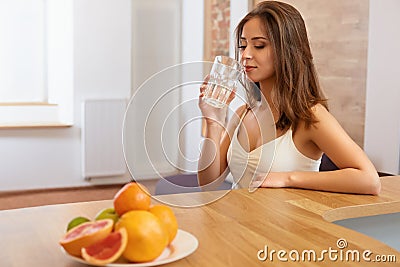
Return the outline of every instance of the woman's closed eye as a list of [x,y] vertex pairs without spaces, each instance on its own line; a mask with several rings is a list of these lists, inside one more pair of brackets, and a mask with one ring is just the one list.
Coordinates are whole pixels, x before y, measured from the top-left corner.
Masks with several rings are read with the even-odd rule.
[[[265,48],[265,47],[264,43],[263,45],[254,45],[253,47],[256,49],[261,49]],[[247,45],[239,45],[238,48],[240,50],[245,50],[247,47]]]

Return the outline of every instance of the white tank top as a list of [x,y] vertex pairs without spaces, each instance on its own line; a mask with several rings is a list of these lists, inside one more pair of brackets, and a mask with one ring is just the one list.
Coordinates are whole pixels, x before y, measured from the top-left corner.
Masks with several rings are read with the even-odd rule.
[[269,172],[311,171],[319,171],[319,167],[321,162],[321,158],[317,160],[309,158],[302,154],[296,147],[293,141],[292,135],[293,133],[291,128],[283,135],[271,141],[266,143],[248,153],[239,142],[237,135],[240,124],[239,125],[235,130],[227,154],[228,165],[233,179],[234,186],[242,188],[248,188],[248,185],[257,174],[265,174]]

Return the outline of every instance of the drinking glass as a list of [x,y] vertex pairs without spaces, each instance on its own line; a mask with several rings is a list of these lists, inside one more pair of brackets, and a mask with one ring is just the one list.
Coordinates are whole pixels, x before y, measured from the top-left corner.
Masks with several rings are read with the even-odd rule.
[[242,65],[234,59],[226,56],[216,56],[209,75],[209,79],[206,86],[203,96],[203,100],[207,103],[213,106],[218,108],[222,108],[226,105],[229,98],[232,92],[236,90],[238,83],[244,72]]

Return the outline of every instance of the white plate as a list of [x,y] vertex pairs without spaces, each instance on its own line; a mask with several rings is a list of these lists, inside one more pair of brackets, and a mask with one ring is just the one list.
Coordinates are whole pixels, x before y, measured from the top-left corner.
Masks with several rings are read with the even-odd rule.
[[[196,237],[189,233],[185,231],[179,229],[175,238],[172,243],[168,246],[158,258],[152,261],[143,263],[134,263],[125,261],[122,257],[114,263],[110,263],[104,266],[113,267],[143,267],[156,266],[173,262],[186,257],[191,254],[197,249],[198,245],[198,241]],[[83,259],[79,257],[72,256],[67,253],[62,249],[66,255],[75,261],[90,265],[94,265],[89,263]]]

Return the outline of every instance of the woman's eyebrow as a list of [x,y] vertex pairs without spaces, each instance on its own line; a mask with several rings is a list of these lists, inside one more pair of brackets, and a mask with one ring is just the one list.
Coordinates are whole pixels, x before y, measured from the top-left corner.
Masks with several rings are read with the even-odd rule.
[[[257,36],[259,37],[252,37],[251,40],[267,40],[268,42],[268,38],[261,36]],[[240,37],[241,40],[248,40],[244,37]]]

